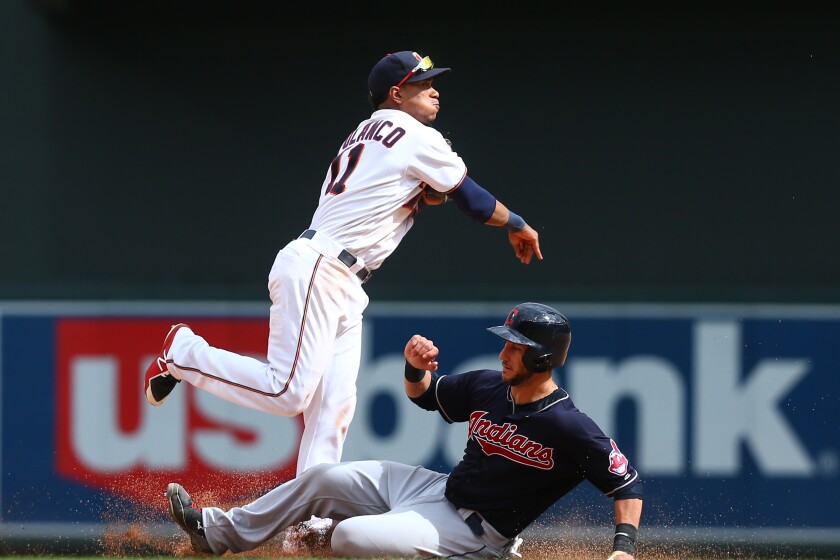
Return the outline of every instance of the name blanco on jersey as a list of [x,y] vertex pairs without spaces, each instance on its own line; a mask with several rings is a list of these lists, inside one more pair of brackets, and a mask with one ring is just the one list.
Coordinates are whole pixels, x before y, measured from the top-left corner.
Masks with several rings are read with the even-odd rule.
[[402,127],[398,127],[391,130],[385,135],[386,131],[394,126],[392,122],[388,120],[375,120],[367,123],[362,127],[351,133],[342,145],[342,150],[360,141],[373,140],[381,143],[386,147],[390,148],[400,139],[404,136],[406,132]]

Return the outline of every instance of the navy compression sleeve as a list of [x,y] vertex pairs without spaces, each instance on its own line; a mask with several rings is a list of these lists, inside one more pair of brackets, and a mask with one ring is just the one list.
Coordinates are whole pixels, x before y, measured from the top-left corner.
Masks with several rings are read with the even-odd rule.
[[484,223],[490,218],[495,210],[496,204],[496,198],[490,193],[484,189],[468,176],[466,176],[459,188],[454,191],[451,196],[459,210],[477,222]]

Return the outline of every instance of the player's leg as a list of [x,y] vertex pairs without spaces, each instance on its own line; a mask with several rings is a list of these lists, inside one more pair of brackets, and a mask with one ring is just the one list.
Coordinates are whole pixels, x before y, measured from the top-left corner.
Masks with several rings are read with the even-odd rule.
[[384,513],[391,508],[391,494],[399,495],[409,493],[412,486],[421,488],[444,475],[423,468],[378,461],[356,461],[334,464],[316,465],[245,506],[233,508],[227,511],[214,507],[204,507],[202,511],[206,538],[216,552],[221,554],[228,550],[239,552],[255,548],[269,540],[287,527],[315,516],[339,520],[354,516]]
[[335,340],[334,357],[323,376],[310,404],[303,412],[304,429],[301,439],[297,469],[298,474],[316,464],[338,462],[342,460],[342,452],[346,436],[356,408],[356,384],[361,356],[362,324],[362,315],[361,310],[355,316],[355,321],[347,325]]
[[336,271],[328,266],[319,266],[317,252],[290,250],[292,243],[279,253],[271,272],[269,285],[272,301],[268,347],[268,363],[211,346],[206,340],[188,328],[181,328],[176,334],[171,347],[169,369],[173,376],[231,402],[277,415],[292,416],[302,413],[314,393],[331,352],[339,316],[338,302],[333,298],[323,297],[335,281]]
[[382,486],[389,489],[384,494],[390,506],[387,512],[356,516],[339,522],[334,529],[331,542],[334,553],[340,556],[407,557],[430,557],[495,558],[504,556],[511,541],[497,532],[492,526],[481,520],[481,535],[476,535],[474,529],[465,520],[473,512],[456,508],[444,495],[448,476],[422,467],[413,467],[399,463],[383,461],[384,468]]
[[[336,340],[334,359],[323,376],[311,402],[303,414],[304,428],[300,443],[297,466],[298,475],[312,466],[323,463],[336,463],[341,461],[345,438],[354,415],[356,404],[356,385],[361,353],[362,314],[360,310],[354,324],[348,326]],[[283,545],[295,549],[302,543],[317,543],[324,546],[329,544],[329,533],[334,523],[333,519],[313,517],[287,532]]]
[[419,502],[409,503],[382,514],[354,517],[338,523],[332,535],[332,548],[336,555],[350,557],[446,557],[471,558],[498,558],[503,556],[508,540],[487,526],[490,532],[480,536],[475,534],[461,516],[458,509],[445,498],[441,490]]
[[[268,347],[268,362],[273,371],[281,373],[285,383],[283,396],[279,400],[301,413],[308,408],[325,372],[333,360],[336,339],[348,314],[358,313],[361,317],[362,310],[353,311],[360,293],[366,297],[357,279],[351,276],[343,263],[320,255],[303,240],[296,240],[288,245],[277,258],[269,276],[269,288],[272,298]],[[306,266],[293,268],[294,263],[305,262]]]
[[[340,462],[345,438],[355,410],[356,401],[355,374],[353,376],[353,383],[345,391],[340,393],[334,389],[336,373],[329,368],[323,376],[310,404],[303,413],[304,427],[300,442],[297,466],[297,475],[318,464]],[[328,544],[328,535],[334,524],[332,519],[313,516],[288,532],[283,545],[295,549],[303,543],[318,543],[324,546]],[[337,362],[341,362],[341,351],[336,354]]]

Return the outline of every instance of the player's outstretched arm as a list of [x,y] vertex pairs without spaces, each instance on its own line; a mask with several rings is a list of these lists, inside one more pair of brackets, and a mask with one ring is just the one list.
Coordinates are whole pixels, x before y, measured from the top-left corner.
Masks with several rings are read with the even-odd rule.
[[453,192],[452,197],[460,211],[474,220],[484,224],[508,229],[509,242],[514,249],[517,258],[524,264],[529,264],[535,255],[540,261],[543,257],[539,245],[538,233],[526,223],[523,218],[512,212],[492,195],[467,176],[459,187]]

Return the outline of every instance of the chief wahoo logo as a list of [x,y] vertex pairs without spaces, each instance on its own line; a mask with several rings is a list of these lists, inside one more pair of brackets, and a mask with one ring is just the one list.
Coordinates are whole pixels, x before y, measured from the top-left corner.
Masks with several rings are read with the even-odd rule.
[[622,476],[628,472],[628,461],[624,454],[622,454],[614,441],[610,438],[610,442],[612,449],[609,456],[609,471],[617,475]]

